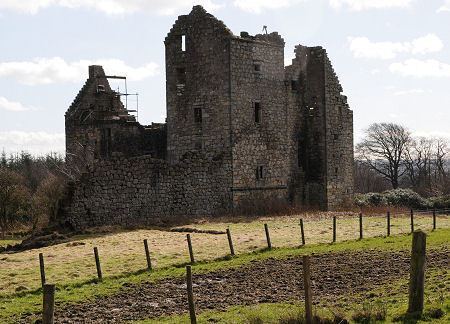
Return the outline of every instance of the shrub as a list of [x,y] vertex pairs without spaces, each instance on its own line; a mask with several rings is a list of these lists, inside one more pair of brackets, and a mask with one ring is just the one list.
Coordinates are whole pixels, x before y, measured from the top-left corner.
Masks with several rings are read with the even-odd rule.
[[396,189],[392,190],[388,190],[381,193],[377,193],[355,194],[355,205],[359,207],[379,207],[383,206],[404,207],[418,209],[434,208],[439,209],[450,208],[450,195],[437,197],[424,198],[417,193],[410,189]]
[[447,196],[432,197],[428,199],[431,206],[432,207],[438,209],[443,209],[450,208],[450,195],[445,195]]
[[390,190],[383,192],[383,196],[384,196],[386,200],[388,205],[393,206],[399,207],[420,208],[425,208],[429,207],[429,203],[426,199],[422,197],[417,193],[410,189],[396,189],[394,190]]

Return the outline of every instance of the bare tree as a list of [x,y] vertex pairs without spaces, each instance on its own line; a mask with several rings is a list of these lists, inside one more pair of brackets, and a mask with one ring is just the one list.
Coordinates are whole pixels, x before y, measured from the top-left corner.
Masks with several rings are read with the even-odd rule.
[[390,182],[384,177],[372,169],[365,163],[355,159],[354,166],[354,189],[356,193],[381,192],[390,189]]
[[398,188],[400,178],[406,171],[404,163],[404,153],[406,149],[411,142],[411,136],[409,131],[401,125],[390,123],[376,123],[369,126],[365,133],[365,138],[357,145],[356,149],[357,155],[360,160],[389,181],[394,189]]
[[48,177],[41,182],[34,195],[32,201],[32,221],[33,231],[40,227],[43,227],[56,220],[60,200],[63,194],[65,183],[65,179],[61,177],[49,173]]
[[409,183],[415,191],[425,196],[441,195],[448,192],[448,183],[447,179],[448,173],[447,159],[446,158],[448,150],[446,140],[437,138],[426,138],[423,137],[413,140],[411,145],[405,151],[405,166],[407,170],[406,174]]

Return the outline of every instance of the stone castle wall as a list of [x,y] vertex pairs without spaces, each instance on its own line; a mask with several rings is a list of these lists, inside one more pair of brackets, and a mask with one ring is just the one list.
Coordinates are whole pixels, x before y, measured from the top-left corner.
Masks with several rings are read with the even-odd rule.
[[264,203],[263,197],[275,196],[280,199],[287,200],[288,164],[289,158],[287,154],[286,131],[286,109],[284,93],[284,41],[277,33],[267,35],[257,35],[253,37],[236,37],[231,40],[231,79],[232,117],[231,122],[233,146],[232,152],[233,160],[233,180],[234,202],[237,206],[242,201],[254,200]]
[[73,191],[64,205],[65,222],[75,228],[108,225],[121,225],[126,226],[140,224],[160,225],[175,220],[195,216],[207,216],[227,213],[230,209],[230,197],[228,172],[224,166],[224,160],[211,160],[194,154],[188,155],[180,161],[172,165],[162,160],[146,156],[127,158],[120,157],[95,163],[93,169],[73,185]]

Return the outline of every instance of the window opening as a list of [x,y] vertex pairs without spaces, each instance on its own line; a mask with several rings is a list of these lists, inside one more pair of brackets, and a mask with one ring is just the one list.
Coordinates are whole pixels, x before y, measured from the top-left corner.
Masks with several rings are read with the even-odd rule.
[[177,77],[177,84],[185,84],[186,82],[186,69],[184,68],[178,68],[176,69]]
[[259,102],[254,102],[254,111],[255,123],[260,123],[261,121],[261,103]]
[[197,123],[202,123],[202,108],[194,108],[194,121]]
[[263,166],[258,166],[256,169],[256,180],[260,180],[264,178],[264,173]]
[[181,47],[183,52],[187,51],[186,50],[186,37],[187,36],[183,35],[181,37]]

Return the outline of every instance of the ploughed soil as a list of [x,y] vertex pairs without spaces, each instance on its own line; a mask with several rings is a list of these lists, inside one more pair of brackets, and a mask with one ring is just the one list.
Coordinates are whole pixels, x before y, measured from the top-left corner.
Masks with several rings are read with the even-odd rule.
[[[252,263],[240,268],[205,274],[193,275],[194,291],[197,312],[210,309],[223,310],[232,305],[246,305],[275,302],[293,302],[303,299],[302,260],[299,256],[284,260],[271,259]],[[365,297],[364,292],[401,278],[407,279],[409,275],[409,252],[388,252],[369,250],[365,251],[313,255],[311,261],[311,273],[314,302],[334,301],[344,295],[349,297],[349,302],[357,302]],[[55,319],[56,323],[118,323],[175,314],[186,313],[188,309],[185,278],[164,279],[155,283],[145,283],[123,287],[119,293],[81,304],[65,306],[56,310]],[[450,269],[449,248],[445,247],[439,251],[429,251],[427,257],[427,268],[443,268]]]

